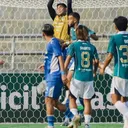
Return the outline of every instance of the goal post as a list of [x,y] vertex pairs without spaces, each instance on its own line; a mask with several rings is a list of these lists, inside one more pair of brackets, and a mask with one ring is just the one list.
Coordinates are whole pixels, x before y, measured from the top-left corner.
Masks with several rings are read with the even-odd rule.
[[[4,60],[4,64],[0,66],[0,123],[8,123],[6,122],[15,123],[29,123],[33,122],[35,123],[42,122],[46,122],[46,110],[44,102],[44,96],[38,96],[36,92],[36,86],[42,81],[43,77],[43,73],[39,72],[37,68],[42,62],[44,58],[43,54],[45,51],[46,42],[43,39],[41,35],[41,29],[43,24],[48,23],[52,23],[52,19],[50,17],[48,13],[47,6],[48,0],[0,0],[0,60]],[[101,62],[106,56],[106,52],[108,44],[109,36],[115,33],[113,23],[114,18],[120,15],[127,16],[128,12],[128,4],[127,0],[73,0],[73,10],[80,13],[81,19],[80,23],[84,24],[92,30],[94,30],[99,37],[98,41],[91,40],[98,50]],[[96,75],[95,82],[96,97],[92,101],[93,110],[92,117],[92,122],[122,122],[122,117],[119,113],[114,107],[111,103],[110,93],[109,95],[111,81],[112,77],[106,74],[102,76],[100,75]],[[56,122],[63,122],[64,115],[55,109]],[[54,7],[56,9],[56,5],[60,0],[55,0]],[[64,92],[62,92],[62,101],[64,97]],[[65,4],[68,0],[62,0]],[[113,64],[112,62],[111,66],[112,68]]]

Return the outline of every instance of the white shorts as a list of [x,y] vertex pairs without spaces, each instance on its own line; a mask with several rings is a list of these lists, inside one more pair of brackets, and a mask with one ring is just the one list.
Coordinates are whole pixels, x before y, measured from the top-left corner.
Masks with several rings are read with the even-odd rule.
[[73,62],[70,67],[69,70],[70,71],[74,71],[74,62]]
[[84,82],[74,79],[71,80],[70,88],[70,92],[77,98],[80,98],[78,97],[85,99],[90,99],[94,96],[95,90],[94,92],[93,81],[85,82]]
[[111,89],[110,93],[112,94],[116,94],[115,88],[119,93],[120,95],[124,97],[128,97],[128,80],[126,79],[125,79],[118,77],[113,77],[111,85]]

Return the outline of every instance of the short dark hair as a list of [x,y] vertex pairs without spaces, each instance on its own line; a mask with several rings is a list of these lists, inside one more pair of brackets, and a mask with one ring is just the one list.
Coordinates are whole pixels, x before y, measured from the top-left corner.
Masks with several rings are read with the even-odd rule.
[[126,31],[128,22],[128,19],[127,18],[123,16],[118,16],[120,17],[115,18],[113,22],[114,22],[116,26],[119,31]]
[[68,15],[70,15],[77,19],[78,23],[80,19],[80,17],[79,13],[75,12],[73,12]]
[[54,34],[54,27],[50,24],[44,24],[42,29],[42,33],[43,32],[48,36],[53,36]]
[[78,26],[76,30],[76,34],[78,41],[79,39],[82,40],[87,41],[88,39],[88,28],[83,25],[78,25]]
[[64,8],[68,8],[67,7],[65,3],[59,3],[58,2],[57,7],[60,5],[64,7]]

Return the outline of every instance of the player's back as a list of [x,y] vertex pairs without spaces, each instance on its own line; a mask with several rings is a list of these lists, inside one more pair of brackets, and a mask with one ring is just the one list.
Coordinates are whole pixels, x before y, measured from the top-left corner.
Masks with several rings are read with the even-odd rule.
[[115,57],[114,62],[114,67],[115,65],[114,72],[114,76],[118,76],[125,79],[128,79],[128,33],[121,33],[114,35],[111,40],[112,40],[113,44],[111,44],[116,46],[112,47],[115,49],[113,49],[114,55],[114,59]]
[[84,81],[92,81],[93,79],[93,60],[94,58],[98,58],[97,50],[96,50],[95,46],[93,46],[90,42],[86,41],[87,42],[83,41],[80,41],[80,40],[76,42],[75,42],[72,44],[74,49],[75,66],[75,68],[74,77],[79,80]]
[[55,80],[53,79],[57,77],[59,77],[57,78],[61,77],[60,71],[60,67],[59,63],[58,56],[62,56],[62,52],[60,44],[58,39],[54,38],[52,38],[52,40],[47,44],[47,48],[45,49],[47,49],[47,53],[45,55],[45,76],[47,81]]

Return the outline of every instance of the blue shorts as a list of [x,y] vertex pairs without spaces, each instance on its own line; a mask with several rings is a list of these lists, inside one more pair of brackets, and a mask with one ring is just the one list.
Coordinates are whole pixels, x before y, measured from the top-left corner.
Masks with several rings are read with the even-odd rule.
[[57,79],[54,81],[47,81],[47,84],[45,93],[45,97],[50,97],[54,99],[59,99],[59,97],[61,94],[61,90],[63,86],[63,83],[61,79]]

